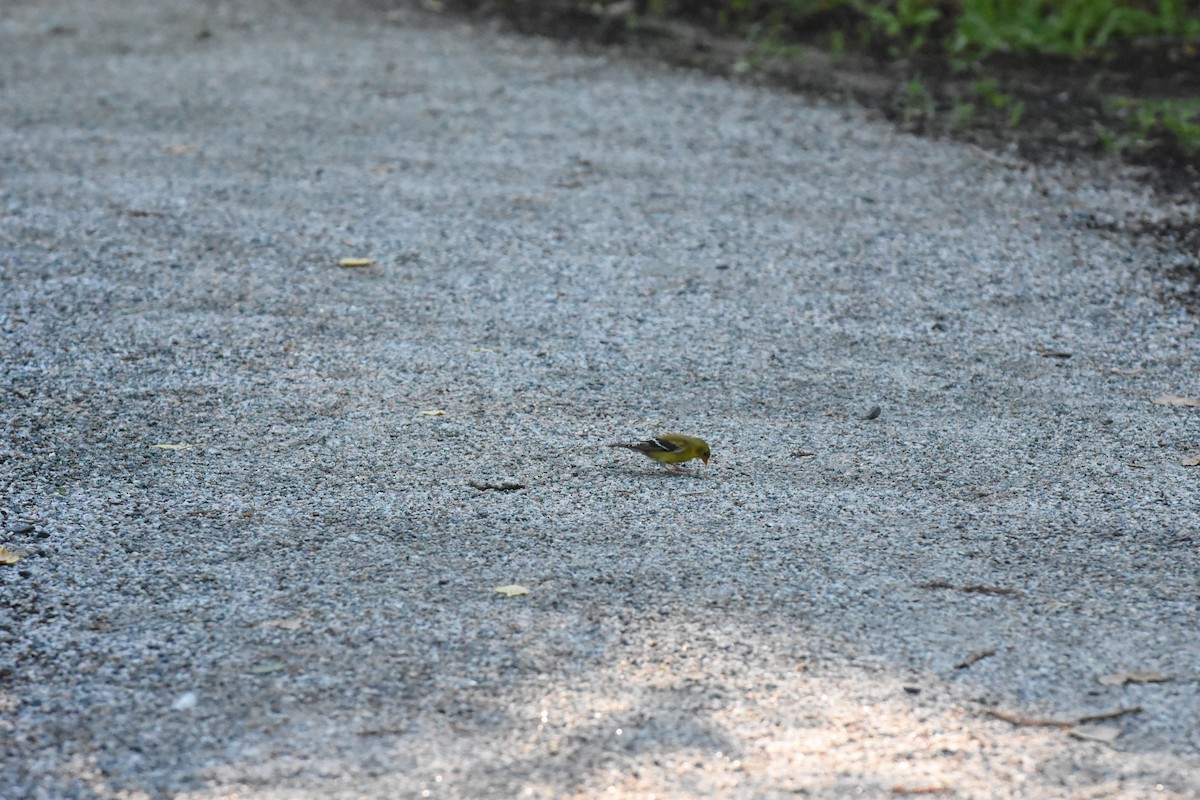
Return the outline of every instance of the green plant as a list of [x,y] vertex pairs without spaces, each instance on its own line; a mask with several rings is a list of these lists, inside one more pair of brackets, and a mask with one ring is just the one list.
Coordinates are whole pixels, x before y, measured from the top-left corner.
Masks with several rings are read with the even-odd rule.
[[1102,49],[1115,39],[1129,40],[1139,36],[1156,35],[1194,37],[1200,34],[1200,18],[1188,13],[1181,0],[1159,0],[1155,3],[1132,0],[961,0],[962,9],[954,24],[954,34],[949,43],[951,52],[982,58],[993,52],[1036,52],[1081,58]]
[[845,32],[840,29],[836,29],[830,32],[828,46],[831,56],[836,59],[840,58],[845,54],[846,43]]
[[1200,153],[1200,98],[1195,98],[1143,101],[1126,98],[1118,98],[1110,105],[1119,112],[1124,112],[1131,122],[1133,129],[1145,145],[1147,139],[1167,136],[1183,153],[1192,154]]
[[904,87],[901,99],[903,117],[904,123],[910,125],[918,120],[927,118],[932,115],[933,107],[933,99],[929,91],[919,76],[914,76]]
[[1163,107],[1158,117],[1158,122],[1175,137],[1176,142],[1183,151],[1189,154],[1200,152],[1200,100],[1193,99],[1185,101],[1163,101]]
[[995,80],[990,78],[974,81],[970,86],[971,93],[995,112],[1007,113],[1007,124],[1011,127],[1018,127],[1025,111],[1025,103],[1013,94],[1000,91]]
[[995,78],[984,78],[971,83],[970,88],[973,94],[996,110],[1002,110],[1008,107],[1015,99],[1014,95],[1000,91]]
[[790,43],[777,36],[769,36],[758,43],[758,48],[762,56],[786,60],[792,60],[802,57],[806,49],[804,45],[796,43]]
[[1101,146],[1107,153],[1122,153],[1130,149],[1136,137],[1128,133],[1119,133],[1098,122],[1093,122],[1093,133]]
[[975,104],[971,102],[958,102],[954,106],[951,112],[951,127],[955,130],[962,130],[970,127],[976,122],[977,109]]
[[1194,9],[1189,9],[1186,3],[1179,0],[1159,0],[1157,17],[1158,33],[1165,35],[1192,38],[1200,37],[1200,15],[1197,15]]
[[1014,128],[1019,126],[1025,111],[1025,106],[1024,102],[1018,99],[1010,105],[1007,123],[1009,127]]
[[851,0],[850,6],[866,17],[873,36],[889,43],[890,50],[897,51],[902,44],[909,53],[915,53],[925,46],[930,28],[943,16],[934,0],[897,0],[893,3],[873,2],[869,0]]

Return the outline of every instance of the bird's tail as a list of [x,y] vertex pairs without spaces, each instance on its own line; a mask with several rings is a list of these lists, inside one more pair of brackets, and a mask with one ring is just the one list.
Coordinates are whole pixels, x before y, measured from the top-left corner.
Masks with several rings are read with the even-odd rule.
[[605,445],[611,448],[624,448],[634,450],[638,448],[636,443],[613,442]]

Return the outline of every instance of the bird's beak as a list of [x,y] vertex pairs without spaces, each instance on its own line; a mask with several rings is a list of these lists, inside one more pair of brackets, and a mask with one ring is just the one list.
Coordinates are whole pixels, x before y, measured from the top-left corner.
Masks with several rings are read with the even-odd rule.
[[709,459],[707,458],[702,458],[702,462],[707,466],[709,462]]

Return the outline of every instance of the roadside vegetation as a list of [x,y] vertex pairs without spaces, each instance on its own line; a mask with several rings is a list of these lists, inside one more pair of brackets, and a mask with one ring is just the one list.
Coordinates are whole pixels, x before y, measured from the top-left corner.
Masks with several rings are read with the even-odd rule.
[[883,111],[905,129],[926,133],[955,135],[982,144],[1015,150],[1031,158],[1103,152],[1158,168],[1159,180],[1175,190],[1195,190],[1200,180],[1200,0],[599,0],[458,0],[450,5],[498,11],[525,31],[652,45],[673,60],[784,82],[802,90],[845,95]]

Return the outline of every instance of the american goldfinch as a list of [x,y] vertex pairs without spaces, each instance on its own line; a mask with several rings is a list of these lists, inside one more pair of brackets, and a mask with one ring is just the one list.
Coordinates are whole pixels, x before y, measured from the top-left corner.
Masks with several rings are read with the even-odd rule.
[[699,457],[707,466],[710,456],[710,446],[703,440],[698,438],[675,433],[668,433],[644,441],[633,443],[612,443],[607,446],[626,448],[640,452],[648,457],[666,465],[673,471],[681,471],[677,465]]

